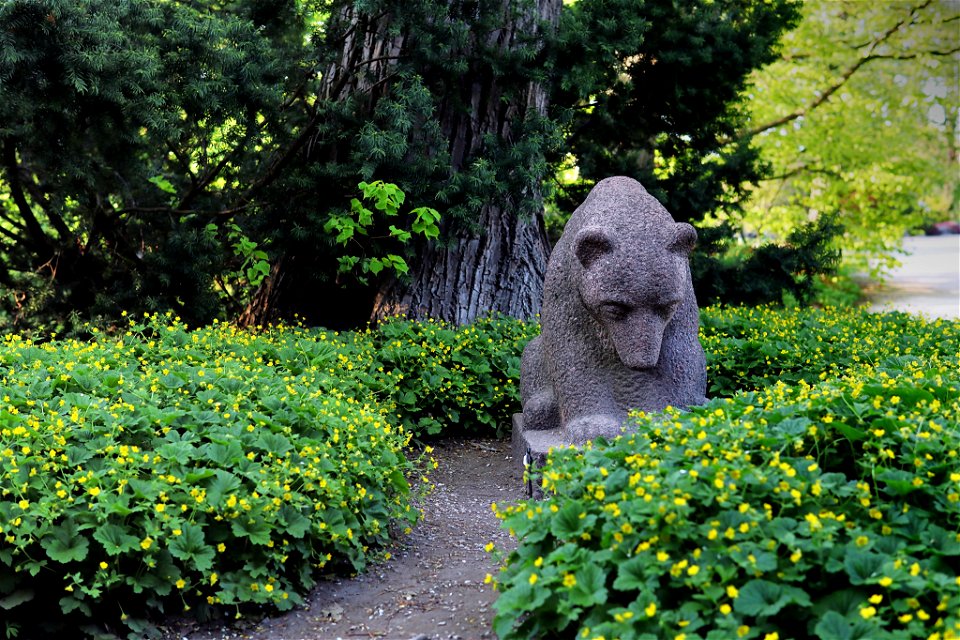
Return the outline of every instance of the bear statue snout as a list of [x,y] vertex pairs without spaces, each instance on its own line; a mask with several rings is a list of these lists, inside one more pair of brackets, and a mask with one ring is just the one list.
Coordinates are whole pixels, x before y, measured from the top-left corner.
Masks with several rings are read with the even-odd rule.
[[625,322],[616,327],[610,327],[610,331],[618,357],[625,366],[632,370],[639,371],[655,368],[659,364],[662,341],[666,323],[654,314],[640,312],[631,321]]
[[622,350],[618,349],[618,355],[625,366],[636,371],[641,371],[655,368],[659,361],[661,340],[657,339],[654,341],[648,339],[636,345],[631,345],[628,349]]

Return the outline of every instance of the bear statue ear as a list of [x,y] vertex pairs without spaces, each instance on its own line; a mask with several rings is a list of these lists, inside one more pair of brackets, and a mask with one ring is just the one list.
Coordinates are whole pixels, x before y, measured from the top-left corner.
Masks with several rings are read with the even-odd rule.
[[690,225],[686,223],[676,223],[675,228],[674,239],[667,248],[673,252],[681,252],[689,254],[694,247],[697,241],[697,234],[695,229]]
[[587,269],[602,256],[612,251],[614,246],[613,240],[606,229],[596,227],[586,227],[578,232],[574,241],[574,253],[582,265]]

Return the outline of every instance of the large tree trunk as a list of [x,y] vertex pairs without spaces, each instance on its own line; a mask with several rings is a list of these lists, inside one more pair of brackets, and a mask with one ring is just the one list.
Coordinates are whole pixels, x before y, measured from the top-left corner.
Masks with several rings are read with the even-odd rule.
[[[522,318],[530,318],[539,312],[548,253],[548,243],[540,214],[533,219],[518,219],[513,203],[484,205],[478,222],[483,228],[475,234],[460,231],[447,246],[432,244],[426,247],[411,270],[412,280],[408,282],[393,279],[382,288],[375,303],[373,318],[378,319],[398,315],[414,318],[436,318],[459,324],[467,323],[484,314],[496,312]],[[531,188],[528,198],[541,200],[539,186]]]
[[[497,312],[524,318],[538,314],[549,247],[544,227],[541,186],[542,175],[536,175],[505,197],[490,198],[474,215],[469,225],[444,217],[441,221],[442,241],[422,244],[411,262],[409,277],[386,281],[369,301],[369,319],[376,321],[397,314],[413,318],[433,317],[462,325],[486,313]],[[534,81],[518,92],[515,79],[504,79],[492,70],[492,65],[482,64],[463,76],[458,86],[444,95],[433,115],[440,124],[450,157],[451,174],[494,152],[485,148],[485,139],[492,136],[503,149],[523,142],[522,124],[529,118],[545,117],[548,104],[547,89]],[[373,114],[378,101],[388,92],[418,33],[393,30],[390,14],[371,16],[346,3],[327,23],[328,32],[342,34],[342,55],[324,71],[318,99],[326,101],[354,100],[358,114]],[[490,3],[485,9],[496,7],[502,16],[502,26],[491,31],[473,30],[473,45],[487,54],[492,49],[508,52],[533,38],[543,43],[541,29],[555,29],[563,0],[531,0],[522,14],[515,10],[519,0],[480,0]],[[244,325],[264,324],[282,315],[289,298],[297,261],[288,255],[274,270],[239,320]],[[335,145],[317,154],[334,163],[351,151]],[[429,78],[430,69],[413,69]]]
[[[412,318],[432,317],[459,324],[470,322],[481,315],[496,312],[523,318],[531,317],[539,312],[549,247],[543,221],[541,182],[543,176],[535,176],[517,193],[512,193],[506,199],[486,203],[478,213],[475,227],[468,229],[443,221],[445,242],[426,245],[412,266],[410,279],[393,279],[382,287],[374,303],[373,320],[400,314]],[[516,143],[516,131],[527,118],[545,116],[548,105],[547,88],[531,81],[520,99],[507,97],[498,77],[488,74],[463,78],[460,102],[472,105],[468,114],[454,107],[457,101],[446,100],[441,104],[439,118],[450,147],[452,170],[458,171],[483,152],[484,138],[491,135],[508,145]],[[521,39],[537,36],[542,28],[555,28],[562,0],[538,0],[522,18],[510,20],[510,0],[501,0],[505,26],[489,34],[489,44],[508,52]],[[520,216],[521,204],[526,211],[535,210],[532,216]]]

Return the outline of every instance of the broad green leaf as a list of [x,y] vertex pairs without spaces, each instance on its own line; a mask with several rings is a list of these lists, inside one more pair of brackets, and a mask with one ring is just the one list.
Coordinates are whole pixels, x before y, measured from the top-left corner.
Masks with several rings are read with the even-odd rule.
[[49,557],[55,561],[62,563],[67,563],[73,561],[81,561],[87,556],[89,544],[88,538],[80,534],[73,520],[66,520],[61,524],[51,528],[46,536],[42,539],[41,544]]
[[138,546],[140,541],[137,537],[130,535],[124,527],[116,524],[106,523],[97,528],[91,536],[102,545],[107,554],[115,556],[127,552],[135,550]]
[[276,455],[281,456],[293,449],[293,445],[290,443],[289,439],[282,435],[267,432],[261,434],[256,443],[256,445]]
[[613,584],[613,588],[619,590],[624,591],[643,590],[647,585],[643,570],[650,564],[650,558],[642,555],[632,558],[620,564],[617,571],[617,577]]
[[823,616],[814,629],[814,631],[820,640],[851,640],[852,636],[852,630],[851,625],[845,618],[835,611],[830,611]]
[[22,588],[24,589],[19,589],[10,594],[0,598],[0,608],[10,610],[23,603],[33,600],[35,594],[33,590],[28,588]]
[[168,548],[171,554],[176,558],[193,564],[200,572],[207,572],[212,566],[215,553],[212,547],[206,544],[202,528],[197,524],[185,523],[180,527],[181,535],[172,535],[168,538],[169,542]]
[[776,614],[785,606],[792,604],[803,606],[810,606],[809,596],[803,591],[795,587],[782,585],[761,579],[756,579],[747,583],[740,589],[738,598],[734,601],[734,608],[739,613],[756,616],[768,616]]
[[280,511],[280,515],[286,523],[286,532],[294,538],[302,538],[310,529],[311,525],[311,521],[296,509],[289,505],[284,505]]
[[874,582],[880,575],[881,570],[885,561],[885,557],[879,554],[848,547],[843,564],[847,574],[849,575],[851,584],[857,585]]
[[579,536],[583,531],[585,521],[581,518],[581,514],[584,514],[586,510],[582,504],[576,501],[571,501],[564,505],[557,513],[551,521],[551,533],[557,538],[561,540],[573,539]]
[[605,586],[606,574],[595,564],[587,564],[576,571],[574,575],[576,579],[576,585],[570,589],[568,597],[571,603],[578,606],[591,606],[596,603],[601,603],[605,601],[607,596],[607,590]]
[[253,544],[267,545],[270,541],[271,527],[260,518],[255,516],[251,517],[240,516],[231,521],[231,529],[234,534],[239,537],[248,537]]
[[169,180],[162,176],[154,176],[148,179],[148,181],[156,186],[165,193],[172,194],[176,194],[176,189]]
[[236,493],[242,485],[241,480],[231,472],[219,469],[214,472],[214,475],[207,486],[207,501],[213,505],[220,505],[221,501],[231,494]]

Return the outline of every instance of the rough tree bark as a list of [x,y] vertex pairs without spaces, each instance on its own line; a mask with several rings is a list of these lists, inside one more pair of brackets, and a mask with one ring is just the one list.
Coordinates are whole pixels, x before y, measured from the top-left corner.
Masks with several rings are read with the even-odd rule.
[[[374,305],[373,320],[399,314],[413,318],[432,317],[459,324],[467,323],[486,313],[498,312],[517,317],[530,317],[539,312],[549,247],[543,223],[541,181],[539,175],[519,193],[513,193],[504,201],[486,203],[478,213],[475,231],[454,227],[445,219],[442,228],[447,242],[425,245],[412,268],[410,280],[392,279],[381,288]],[[451,167],[455,172],[480,154],[485,136],[492,135],[508,144],[514,142],[515,127],[531,116],[545,116],[549,104],[546,88],[535,82],[530,82],[522,99],[508,99],[496,76],[485,77],[464,77],[460,88],[462,101],[472,106],[467,114],[453,107],[453,101],[445,100],[440,107],[440,121],[451,152]],[[488,43],[506,51],[516,46],[519,39],[539,35],[539,29],[556,26],[561,6],[561,0],[538,0],[522,18],[508,22],[510,0],[501,0],[506,25],[488,35]],[[537,212],[533,216],[521,217],[518,212],[523,201]]]
[[[539,312],[549,247],[542,216],[541,176],[537,176],[512,194],[482,206],[468,229],[446,217],[441,220],[442,242],[425,243],[411,262],[409,277],[384,282],[372,303],[371,321],[397,315],[415,318],[431,317],[459,324],[466,323],[485,313],[498,312],[518,317],[530,317]],[[547,89],[533,81],[521,92],[502,85],[496,74],[488,71],[464,74],[458,87],[439,103],[436,113],[450,155],[451,173],[464,168],[483,154],[485,139],[491,136],[507,147],[518,141],[520,124],[530,117],[545,117],[548,105]],[[318,99],[327,101],[354,100],[360,104],[359,112],[372,113],[396,75],[399,64],[416,33],[407,34],[390,29],[391,16],[365,14],[350,4],[332,16],[327,26],[330,33],[342,33],[342,55],[324,71]],[[531,0],[522,15],[515,11],[517,0],[486,0],[497,3],[503,26],[473,37],[485,39],[472,45],[509,52],[534,38],[543,43],[542,30],[556,27],[563,0]],[[287,259],[278,263],[240,320],[241,324],[261,324],[273,318],[278,298],[284,295],[284,274],[296,261]],[[520,216],[521,203],[526,211],[535,210],[534,216]],[[327,160],[335,160],[338,149],[330,149]]]

